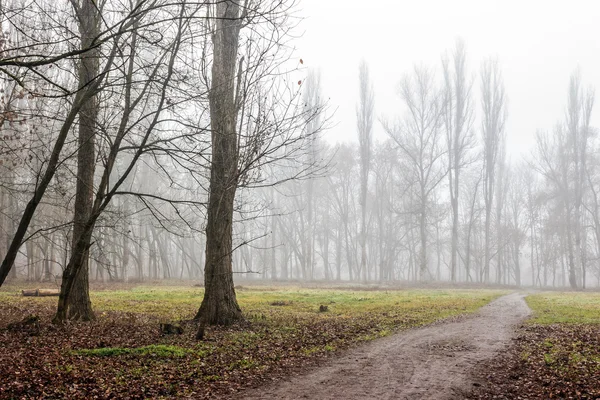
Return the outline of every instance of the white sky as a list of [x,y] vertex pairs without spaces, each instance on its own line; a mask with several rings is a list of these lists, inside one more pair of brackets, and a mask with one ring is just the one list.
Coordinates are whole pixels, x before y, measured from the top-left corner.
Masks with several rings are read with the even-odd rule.
[[[320,69],[323,95],[330,98],[331,107],[338,109],[333,119],[337,125],[325,135],[331,142],[357,140],[355,110],[358,97],[358,67],[361,57],[368,62],[375,89],[375,117],[393,117],[399,114],[402,106],[396,94],[396,87],[403,74],[409,72],[415,63],[423,63],[439,70],[442,53],[452,48],[457,37],[465,39],[471,72],[476,73],[484,59],[489,56],[499,57],[509,101],[507,128],[509,154],[516,156],[531,150],[536,129],[550,130],[564,115],[569,77],[576,68],[580,68],[584,84],[598,88],[598,98],[594,121],[597,127],[600,114],[600,1],[593,0],[414,0],[300,0],[301,15],[307,18],[301,23],[305,33],[297,42],[297,56],[303,58],[305,66]],[[375,137],[384,137],[382,128],[378,122],[375,127]],[[475,93],[479,92],[477,75]],[[477,101],[477,113],[481,109]]]

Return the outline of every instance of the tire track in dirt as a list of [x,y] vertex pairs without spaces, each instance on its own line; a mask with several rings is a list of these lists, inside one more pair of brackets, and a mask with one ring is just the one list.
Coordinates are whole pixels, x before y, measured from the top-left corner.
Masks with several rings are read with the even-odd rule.
[[469,391],[472,385],[469,376],[481,362],[492,358],[509,345],[517,326],[529,315],[530,311],[524,300],[524,295],[514,293],[499,298],[485,306],[473,315],[454,322],[441,323],[407,331],[374,341],[347,352],[339,358],[335,358],[305,374],[240,393],[236,398],[245,399],[417,399],[455,399],[465,397],[461,394]]

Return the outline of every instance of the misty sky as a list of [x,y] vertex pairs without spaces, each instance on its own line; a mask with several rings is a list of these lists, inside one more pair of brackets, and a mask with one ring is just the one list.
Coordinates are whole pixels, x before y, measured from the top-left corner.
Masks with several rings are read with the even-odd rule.
[[[415,62],[439,68],[442,53],[452,48],[457,37],[465,39],[471,72],[476,74],[484,57],[497,56],[503,72],[508,99],[508,153],[513,158],[532,149],[536,129],[550,130],[564,115],[569,77],[576,68],[580,68],[585,86],[591,84],[600,92],[600,27],[599,20],[600,2],[592,0],[402,0],[398,1],[372,0],[367,2],[342,0],[300,0],[301,14],[307,17],[302,23],[305,33],[297,42],[298,56],[303,58],[306,66],[320,69],[323,93],[337,111],[334,118],[337,125],[325,135],[331,142],[357,140],[355,109],[358,97],[358,63],[363,56],[369,64],[375,89],[375,110],[377,118],[394,118],[402,107],[396,92],[397,84],[404,73],[410,72]],[[593,122],[598,127],[600,105],[597,101]],[[381,125],[376,122],[375,137],[385,137]]]

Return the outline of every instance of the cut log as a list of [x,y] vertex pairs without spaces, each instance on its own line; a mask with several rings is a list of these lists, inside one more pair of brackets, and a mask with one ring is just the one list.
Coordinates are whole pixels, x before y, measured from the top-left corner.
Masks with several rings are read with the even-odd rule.
[[58,289],[28,289],[26,290],[22,290],[22,296],[35,297],[58,296],[59,296],[60,292]]
[[56,289],[38,289],[38,294],[36,294],[40,297],[51,296],[59,296],[60,294],[60,290]]

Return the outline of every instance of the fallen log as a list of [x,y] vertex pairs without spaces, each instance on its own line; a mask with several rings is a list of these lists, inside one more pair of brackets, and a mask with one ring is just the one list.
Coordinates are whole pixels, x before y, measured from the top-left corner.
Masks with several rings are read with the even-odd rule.
[[56,289],[38,289],[38,294],[36,294],[40,297],[51,296],[59,296],[60,294],[60,290]]
[[23,296],[32,297],[38,297],[55,296],[59,296],[60,292],[58,289],[29,289],[25,290],[22,290],[22,294]]

